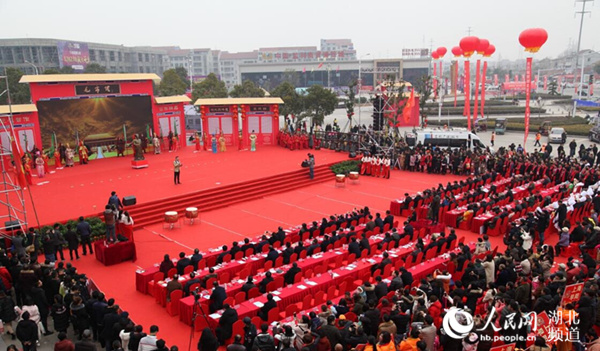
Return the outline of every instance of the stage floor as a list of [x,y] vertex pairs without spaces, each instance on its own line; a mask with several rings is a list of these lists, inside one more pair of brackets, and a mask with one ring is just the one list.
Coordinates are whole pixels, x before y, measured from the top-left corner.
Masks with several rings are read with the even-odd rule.
[[[115,190],[120,197],[135,195],[139,203],[168,198],[205,189],[261,178],[265,176],[297,170],[306,157],[309,150],[300,150],[292,151],[276,146],[260,147],[256,152],[232,150],[215,154],[206,151],[194,152],[194,147],[188,147],[175,152],[164,152],[159,155],[147,154],[148,168],[134,170],[131,166],[132,157],[108,158],[90,161],[86,166],[77,164],[72,168],[55,169],[51,166],[51,173],[42,179],[33,178],[35,184],[30,188],[40,224],[44,225],[63,220],[96,214],[103,211],[111,192]],[[327,150],[311,151],[315,155],[317,164],[348,160],[348,154]],[[181,185],[173,185],[173,162],[175,155],[179,155],[183,167],[181,171]],[[28,221],[31,227],[37,225],[29,194],[25,194]]]

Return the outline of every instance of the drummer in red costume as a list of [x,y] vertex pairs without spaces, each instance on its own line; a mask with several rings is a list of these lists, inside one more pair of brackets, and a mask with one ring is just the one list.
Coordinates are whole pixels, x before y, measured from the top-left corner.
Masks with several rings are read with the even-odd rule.
[[390,178],[390,171],[391,161],[389,158],[385,158],[382,162],[382,177],[388,179]]
[[305,132],[303,135],[302,133],[302,144],[304,149],[308,149],[308,137]]
[[380,164],[379,163],[379,158],[374,156],[371,160],[371,175],[375,177],[379,177]]
[[360,173],[361,175],[365,175],[366,174],[367,164],[368,163],[367,160],[368,157],[367,154],[363,154],[362,158],[361,159],[361,164]]

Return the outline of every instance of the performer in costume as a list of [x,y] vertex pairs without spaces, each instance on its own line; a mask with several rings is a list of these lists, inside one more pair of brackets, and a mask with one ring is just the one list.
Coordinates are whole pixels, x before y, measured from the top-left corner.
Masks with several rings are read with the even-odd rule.
[[44,169],[44,161],[39,152],[38,151],[37,156],[35,161],[37,172],[38,178],[43,178],[45,174]]
[[70,145],[68,144],[67,143],[65,151],[66,159],[66,167],[73,167],[74,165],[74,150],[70,148]]
[[256,151],[256,141],[257,137],[254,130],[252,130],[252,134],[250,136],[251,147],[250,151],[252,152]]
[[194,139],[195,145],[195,152],[199,152],[201,151],[201,147],[200,140],[199,132],[196,132],[195,135]]
[[219,152],[225,152],[226,150],[226,141],[222,131],[219,137]]
[[367,154],[363,154],[363,155],[361,159],[361,164],[360,173],[361,175],[365,175],[366,173],[367,163],[366,165]]
[[366,160],[366,175],[371,175],[372,173],[372,156],[368,156]]
[[169,151],[170,153],[173,149],[173,133],[171,130],[168,135],[169,145]]
[[117,157],[122,156],[124,157],[125,145],[125,141],[120,137],[118,137],[116,141]]
[[98,146],[97,149],[97,159],[101,159],[104,158],[103,152],[103,148],[102,146]]
[[213,134],[211,142],[212,146],[212,152],[216,154],[217,152],[217,139],[216,134]]
[[55,163],[55,167],[58,168],[62,167],[61,160],[61,158],[60,153],[58,149],[55,149],[54,156]]
[[177,151],[179,146],[179,137],[176,135],[174,135],[172,141],[173,139],[173,144],[172,151]]
[[160,154],[161,152],[161,146],[160,141],[157,135],[155,134],[153,139],[154,153],[156,154]]
[[24,170],[24,174],[27,182],[27,184],[31,185],[33,184],[32,177],[32,171],[31,167],[28,162],[24,162],[23,166]]
[[143,155],[142,142],[138,135],[134,135],[134,138],[132,143],[134,151],[134,160],[136,161],[143,160],[145,159]]
[[203,132],[203,137],[204,143],[203,141],[204,150],[207,151],[210,144],[210,135],[205,132]]
[[373,157],[372,162],[372,176],[377,177],[379,177],[380,171],[380,161],[379,157]]
[[42,158],[44,162],[44,170],[45,174],[49,174],[50,173],[49,166],[49,159],[48,155],[44,153],[43,155],[42,153]]
[[388,179],[390,178],[390,170],[391,162],[389,158],[385,158],[383,161],[382,166],[382,177]]
[[80,164],[87,164],[88,162],[88,154],[87,149],[83,142],[84,141],[80,141],[78,149],[79,159]]

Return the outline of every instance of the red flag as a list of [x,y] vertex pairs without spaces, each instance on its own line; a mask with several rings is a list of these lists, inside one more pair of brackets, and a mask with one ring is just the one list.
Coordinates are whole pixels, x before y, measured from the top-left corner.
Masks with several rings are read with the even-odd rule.
[[317,68],[320,69],[323,65],[325,63],[321,62],[318,66]]
[[303,68],[303,73],[306,73],[306,67]]
[[22,189],[27,187],[27,182],[25,178],[25,174],[22,163],[22,155],[19,148],[18,144],[14,135],[11,135],[11,145],[13,158],[15,165],[17,180]]
[[412,111],[415,104],[414,90],[411,90],[411,94],[404,107],[402,112],[404,119],[405,122],[407,123],[411,120],[412,116]]
[[507,84],[510,80],[509,76],[507,73],[505,76],[505,81]]
[[547,77],[548,78],[546,74],[544,77],[543,89],[546,90],[547,90],[547,85],[548,81]]
[[498,83],[498,75],[496,74],[494,74],[494,85],[496,85],[497,87]]

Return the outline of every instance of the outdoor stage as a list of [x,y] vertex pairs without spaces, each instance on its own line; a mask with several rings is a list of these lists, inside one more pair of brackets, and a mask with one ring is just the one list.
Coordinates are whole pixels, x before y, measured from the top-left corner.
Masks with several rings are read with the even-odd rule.
[[[260,147],[256,152],[232,150],[222,153],[214,154],[208,151],[194,152],[195,148],[191,146],[174,152],[164,152],[159,155],[145,154],[149,164],[148,168],[136,170],[131,168],[132,156],[94,160],[86,165],[75,164],[74,168],[65,168],[56,170],[51,166],[52,173],[41,179],[33,176],[34,184],[31,189],[40,224],[43,225],[84,216],[95,215],[103,211],[111,192],[115,190],[120,197],[136,195],[138,204],[170,198],[200,190],[214,188],[300,169],[301,162],[307,157],[308,150],[291,151],[277,146]],[[310,150],[316,157],[317,165],[347,160],[349,154],[325,150],[317,152]],[[181,173],[181,185],[173,185],[173,162],[175,155],[179,155],[183,165]],[[25,194],[30,226],[37,226],[29,195]]]

